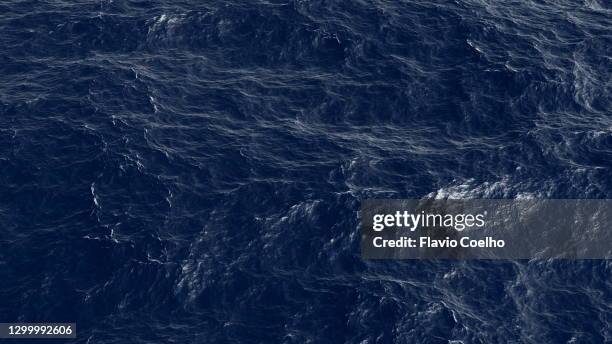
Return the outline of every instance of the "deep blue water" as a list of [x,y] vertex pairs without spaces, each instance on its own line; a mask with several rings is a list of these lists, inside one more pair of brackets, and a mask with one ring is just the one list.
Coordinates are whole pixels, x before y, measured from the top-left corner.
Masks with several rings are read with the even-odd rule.
[[605,0],[523,0],[390,1],[256,0],[251,1],[139,0],[5,0],[0,5],[0,322],[77,322],[80,343],[612,343],[612,263],[608,261],[365,261],[360,258],[358,210],[362,199],[440,197],[469,198],[612,198],[612,2]]

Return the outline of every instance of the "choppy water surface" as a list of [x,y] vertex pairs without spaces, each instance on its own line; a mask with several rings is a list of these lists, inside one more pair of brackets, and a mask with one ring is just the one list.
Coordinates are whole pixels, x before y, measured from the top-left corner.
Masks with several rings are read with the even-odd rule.
[[612,343],[612,265],[605,261],[461,262],[444,261],[368,262],[359,257],[358,212],[361,199],[439,197],[472,198],[612,198],[612,4],[605,0],[560,1],[327,1],[63,0],[4,0],[0,10],[0,321],[76,321],[81,343]]

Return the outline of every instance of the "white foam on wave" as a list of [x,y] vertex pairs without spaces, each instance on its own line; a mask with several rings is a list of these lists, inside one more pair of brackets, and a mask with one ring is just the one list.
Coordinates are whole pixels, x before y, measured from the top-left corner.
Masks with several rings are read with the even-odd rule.
[[147,39],[149,41],[153,41],[167,39],[173,35],[180,24],[182,19],[183,15],[172,15],[162,14],[153,18],[152,23],[148,28]]
[[438,199],[475,199],[498,198],[533,199],[542,196],[532,192],[524,192],[517,190],[518,187],[512,182],[510,176],[505,176],[501,179],[494,182],[490,182],[486,181],[478,184],[474,178],[468,179],[455,185],[451,185],[437,190],[428,194],[423,198]]

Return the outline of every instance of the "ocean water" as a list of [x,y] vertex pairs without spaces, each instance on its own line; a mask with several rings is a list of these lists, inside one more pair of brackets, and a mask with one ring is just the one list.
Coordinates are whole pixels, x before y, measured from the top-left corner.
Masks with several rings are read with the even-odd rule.
[[192,0],[5,0],[0,5],[0,322],[77,322],[78,343],[612,343],[612,264],[608,261],[370,261],[360,259],[358,209],[363,198],[612,198],[612,3],[607,0],[457,0],[453,1],[309,0],[196,1]]

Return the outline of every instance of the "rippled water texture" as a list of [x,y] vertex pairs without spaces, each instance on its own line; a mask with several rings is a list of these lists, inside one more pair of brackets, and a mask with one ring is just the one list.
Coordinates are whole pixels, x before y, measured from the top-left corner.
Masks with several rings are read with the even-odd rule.
[[457,198],[612,198],[612,4],[605,0],[318,1],[73,0],[3,0],[0,9],[0,321],[76,321],[80,343],[612,343],[612,264],[608,261],[464,262],[450,261],[363,261],[359,255],[358,208],[364,198],[452,197]]

